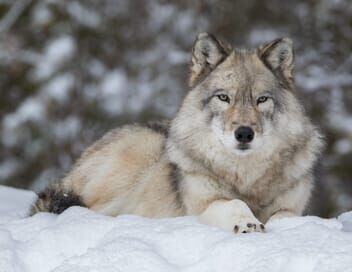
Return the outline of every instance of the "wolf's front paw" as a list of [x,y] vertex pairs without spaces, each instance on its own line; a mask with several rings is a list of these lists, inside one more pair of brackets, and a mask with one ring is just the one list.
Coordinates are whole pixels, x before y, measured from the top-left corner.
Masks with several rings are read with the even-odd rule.
[[219,227],[225,230],[233,231],[237,233],[264,232],[264,226],[254,215],[246,203],[237,199],[229,201],[223,200],[215,201],[209,205],[207,209],[199,216],[200,221],[209,225]]
[[254,222],[248,222],[249,220],[245,221],[244,221],[235,225],[233,230],[234,230],[235,233],[243,233],[260,232],[265,232],[265,228],[263,224],[258,221]]

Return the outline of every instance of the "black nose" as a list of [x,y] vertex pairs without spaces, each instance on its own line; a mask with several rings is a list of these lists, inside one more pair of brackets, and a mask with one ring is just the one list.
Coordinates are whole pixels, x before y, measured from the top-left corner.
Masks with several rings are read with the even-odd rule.
[[240,126],[235,132],[235,138],[241,143],[248,143],[252,141],[254,137],[254,132],[252,128],[244,126]]

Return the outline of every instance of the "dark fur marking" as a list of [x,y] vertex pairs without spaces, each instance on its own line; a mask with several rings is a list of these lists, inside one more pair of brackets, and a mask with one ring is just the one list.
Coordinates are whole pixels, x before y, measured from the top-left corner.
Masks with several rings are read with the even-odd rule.
[[39,200],[41,200],[45,202],[48,202],[47,211],[48,212],[54,213],[56,214],[60,214],[67,209],[72,206],[80,206],[85,207],[85,206],[80,196],[77,195],[77,194],[72,191],[66,191],[59,187],[55,187],[53,188],[49,187],[42,192],[38,194]]
[[207,104],[211,101],[214,96],[215,95],[212,95],[206,98],[201,101],[202,109],[204,109]]
[[146,124],[146,127],[156,132],[165,136],[166,137],[168,137],[169,131],[169,122],[167,121],[151,121]]
[[182,179],[182,175],[180,170],[178,166],[176,164],[172,163],[170,163],[170,178],[172,193],[173,191],[176,195],[176,200],[178,203],[180,208],[181,206],[182,208],[183,204],[180,188],[180,180]]
[[278,38],[265,46],[261,51],[265,51],[263,52],[257,52],[259,53],[258,56],[263,62],[270,70],[273,70],[273,68],[271,64],[267,60],[272,50],[268,50],[271,48],[273,49],[274,48],[283,40],[282,38]]
[[210,111],[208,114],[207,112],[206,123],[210,125],[215,116],[219,115],[218,114]]
[[201,101],[202,109],[204,109],[207,104],[209,104],[212,99],[220,94],[224,93],[224,90],[222,89],[218,89],[214,91],[211,95],[207,97],[202,100]]
[[208,32],[209,37],[216,43],[217,47],[220,51],[221,55],[223,56],[221,60],[218,62],[220,63],[225,59],[228,54],[223,46],[217,38],[213,35],[209,33]]
[[271,70],[272,72],[276,77],[279,81],[280,86],[285,89],[293,91],[290,83],[288,79],[284,76],[283,71],[279,68],[278,68],[274,70]]

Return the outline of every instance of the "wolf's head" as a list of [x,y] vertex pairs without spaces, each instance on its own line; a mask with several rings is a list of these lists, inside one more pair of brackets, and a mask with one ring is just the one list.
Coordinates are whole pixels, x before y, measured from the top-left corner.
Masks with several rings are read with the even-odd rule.
[[294,54],[291,40],[287,38],[277,39],[254,50],[245,50],[235,49],[207,33],[200,33],[194,43],[190,68],[190,91],[186,97],[171,127],[171,135],[175,141],[184,146],[194,154],[198,153],[206,156],[212,152],[223,152],[235,157],[251,154],[272,154],[281,146],[286,146],[305,141],[314,134],[314,130],[309,121],[305,116],[302,108],[294,95],[294,83],[292,70],[294,66]]

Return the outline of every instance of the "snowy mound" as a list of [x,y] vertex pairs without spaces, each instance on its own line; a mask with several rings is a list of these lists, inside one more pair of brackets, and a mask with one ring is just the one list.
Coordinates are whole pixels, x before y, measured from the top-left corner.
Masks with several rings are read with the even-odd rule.
[[155,272],[176,271],[247,271],[269,272],[314,271],[352,271],[352,213],[346,213],[335,219],[323,219],[315,217],[302,217],[282,219],[267,225],[267,233],[234,234],[200,224],[194,217],[189,217],[155,220],[134,216],[120,216],[116,218],[99,215],[87,209],[75,207],[69,209],[59,216],[45,213],[38,214],[30,218],[23,218],[34,197],[34,193],[12,189],[0,186],[0,272],[53,271],[57,272],[102,271],[151,271]]

